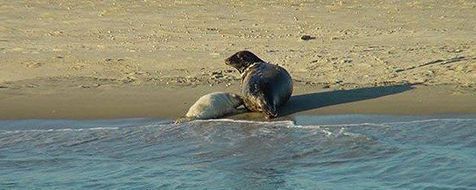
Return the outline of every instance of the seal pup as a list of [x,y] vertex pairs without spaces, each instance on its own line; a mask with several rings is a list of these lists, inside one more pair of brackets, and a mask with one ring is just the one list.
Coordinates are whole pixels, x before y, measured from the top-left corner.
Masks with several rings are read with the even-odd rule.
[[198,119],[210,119],[217,118],[234,113],[238,113],[240,111],[236,108],[244,104],[242,98],[238,95],[233,93],[221,92],[215,92],[213,93],[207,94],[201,97],[190,107],[188,111],[185,115],[185,118],[177,119],[176,123]]
[[233,67],[238,70],[241,75],[241,89],[243,101],[246,108],[251,111],[261,112],[265,113],[268,119],[273,118],[278,116],[278,108],[289,100],[293,90],[293,83],[290,74],[283,68],[277,65],[268,63],[264,61],[251,52],[249,51],[239,51],[226,59],[225,64]]

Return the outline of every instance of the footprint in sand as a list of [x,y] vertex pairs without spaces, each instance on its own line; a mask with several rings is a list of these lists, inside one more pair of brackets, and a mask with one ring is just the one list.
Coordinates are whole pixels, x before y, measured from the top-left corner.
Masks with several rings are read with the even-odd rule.
[[30,68],[38,68],[44,65],[43,64],[43,63],[36,62],[32,62],[30,63],[24,63],[25,67]]

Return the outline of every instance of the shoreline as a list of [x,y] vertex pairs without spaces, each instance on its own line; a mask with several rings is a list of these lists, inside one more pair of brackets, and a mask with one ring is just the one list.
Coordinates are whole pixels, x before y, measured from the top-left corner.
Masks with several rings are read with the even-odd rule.
[[[239,85],[218,84],[211,86],[207,85],[189,86],[174,86],[168,87],[151,85],[129,86],[101,86],[93,88],[50,87],[42,88],[23,88],[17,89],[5,88],[0,90],[0,116],[0,120],[25,119],[74,119],[80,120],[89,119],[146,118],[176,119],[184,115],[192,104],[201,96],[211,92],[222,91],[239,93]],[[424,115],[453,114],[476,114],[476,96],[471,89],[461,91],[452,86],[397,85],[340,90],[302,84],[296,84],[293,95],[289,102],[281,108],[281,116],[272,120],[291,119],[296,116],[303,115],[377,114],[382,115]],[[230,116],[224,118],[252,120],[265,120],[261,114],[249,112]]]

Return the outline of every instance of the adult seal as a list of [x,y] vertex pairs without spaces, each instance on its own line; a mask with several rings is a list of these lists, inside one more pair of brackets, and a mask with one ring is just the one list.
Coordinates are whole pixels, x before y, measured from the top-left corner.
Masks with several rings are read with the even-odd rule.
[[233,67],[238,70],[241,75],[241,89],[243,101],[246,108],[251,111],[261,112],[265,113],[267,118],[273,118],[278,116],[278,108],[286,103],[289,99],[293,90],[293,83],[290,74],[283,68],[277,65],[271,64],[264,61],[251,52],[249,51],[241,51],[234,54],[225,60],[226,64]]

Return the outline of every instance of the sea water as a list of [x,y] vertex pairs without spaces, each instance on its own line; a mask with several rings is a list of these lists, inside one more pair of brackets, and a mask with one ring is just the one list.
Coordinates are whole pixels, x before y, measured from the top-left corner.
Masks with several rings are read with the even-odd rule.
[[222,119],[218,120],[195,121],[178,124],[166,120],[140,119],[79,121],[61,120],[18,120],[0,121],[0,189],[476,189],[476,116],[434,116],[430,117],[347,115],[332,116],[299,116],[293,121],[258,122]]

